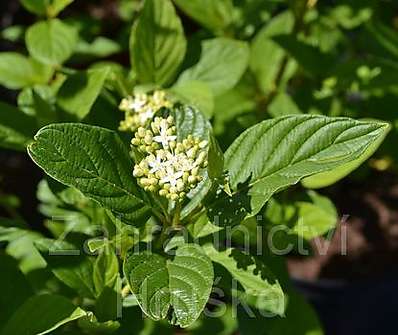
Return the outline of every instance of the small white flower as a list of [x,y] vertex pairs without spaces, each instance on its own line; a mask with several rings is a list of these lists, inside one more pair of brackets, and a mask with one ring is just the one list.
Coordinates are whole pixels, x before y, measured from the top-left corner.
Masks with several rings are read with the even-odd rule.
[[153,174],[163,169],[164,167],[164,163],[161,156],[160,155],[156,155],[156,157],[152,155],[150,156],[149,156],[147,161],[150,168],[149,173]]
[[130,108],[131,109],[137,112],[138,112],[144,107],[147,102],[146,98],[144,97],[138,96],[140,97],[136,97],[133,101],[131,101],[129,106]]
[[161,143],[164,148],[166,148],[169,146],[169,142],[174,141],[176,140],[177,136],[173,135],[168,135],[168,132],[169,126],[166,119],[162,119],[160,122],[159,127],[159,134],[158,136],[154,136],[153,139],[156,142]]
[[165,184],[169,183],[171,187],[176,187],[177,184],[179,179],[183,176],[183,172],[181,171],[174,171],[174,169],[168,167],[166,176],[161,179],[161,183]]
[[141,124],[143,125],[147,124],[145,123],[154,116],[154,110],[153,112],[152,108],[147,108],[147,110],[139,113],[138,116]]

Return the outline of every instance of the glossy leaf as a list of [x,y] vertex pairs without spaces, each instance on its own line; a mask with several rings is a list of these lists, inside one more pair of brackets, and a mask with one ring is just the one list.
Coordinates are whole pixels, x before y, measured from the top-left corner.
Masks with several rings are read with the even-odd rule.
[[223,229],[222,228],[218,226],[213,224],[209,219],[206,214],[202,214],[197,220],[197,221],[188,225],[187,228],[191,235],[196,239],[210,235],[219,231]]
[[173,312],[172,323],[184,328],[190,325],[197,319],[204,308],[209,298],[213,283],[213,268],[209,258],[204,253],[200,246],[192,244],[179,247],[174,258],[168,265],[171,304],[173,308]]
[[68,186],[74,186],[86,196],[96,201],[104,207],[112,211],[114,215],[123,221],[132,224],[139,224],[146,221],[150,217],[149,208],[141,199],[142,194],[131,172],[133,164],[127,149],[115,132],[103,128],[81,124],[55,124],[44,127],[35,135],[35,140],[28,148],[29,155],[49,176]]
[[138,78],[141,83],[153,83],[161,85],[169,84],[176,75],[176,73],[184,57],[186,49],[186,42],[181,22],[170,0],[146,0],[140,17],[136,25],[132,31],[130,43],[130,52],[131,62],[134,70],[137,74]]
[[326,187],[331,185],[337,182],[345,177],[360,166],[373,155],[380,146],[388,133],[387,129],[383,134],[376,139],[369,146],[363,153],[360,157],[336,168],[332,170],[313,175],[302,180],[303,186],[316,189]]
[[127,256],[124,263],[124,273],[131,290],[135,295],[144,313],[155,320],[166,318],[170,305],[169,278],[166,259],[159,255],[146,252],[143,252]]
[[129,255],[124,262],[124,272],[132,291],[136,296],[143,311],[150,317],[155,320],[164,319],[171,314],[171,318],[170,322],[183,328],[187,327],[193,323],[199,316],[208,300],[213,282],[213,270],[211,262],[198,245],[190,244],[179,246],[173,260],[167,260],[163,257],[159,255],[147,252]]
[[209,191],[216,180],[223,173],[223,156],[217,142],[213,137],[210,123],[204,115],[193,106],[184,105],[180,105],[172,113],[175,119],[177,131],[177,140],[181,141],[189,135],[192,135],[200,139],[208,142],[208,165],[206,170],[203,174],[203,181],[194,189],[188,193],[188,198],[192,200],[182,209],[181,217],[184,218],[202,201]]
[[[298,115],[273,119],[264,121],[250,128],[240,135],[225,153],[226,167],[230,175],[230,183],[236,197],[240,194],[245,194],[250,206],[248,212],[255,215],[272,195],[290,185],[295,184],[305,177],[318,173],[330,170],[361,157],[372,143],[385,135],[389,128],[388,123],[376,121],[357,121],[347,118],[332,118],[320,116],[304,115]],[[242,188],[238,185],[244,183],[248,185]]]

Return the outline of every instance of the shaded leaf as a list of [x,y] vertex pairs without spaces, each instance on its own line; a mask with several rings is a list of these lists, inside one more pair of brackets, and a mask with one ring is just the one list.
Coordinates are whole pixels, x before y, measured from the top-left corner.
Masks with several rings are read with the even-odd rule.
[[119,265],[117,257],[114,251],[110,245],[106,245],[101,251],[96,259],[94,263],[93,272],[93,280],[97,295],[101,295],[101,294],[105,288],[114,288],[116,284],[119,274]]
[[0,255],[0,261],[2,274],[0,277],[0,325],[4,325],[6,322],[18,308],[21,305],[34,293],[29,283],[21,271],[19,270],[17,261],[11,257],[6,255]]
[[13,335],[17,334],[32,335],[41,335],[50,333],[65,324],[83,317],[87,315],[85,311],[73,305],[71,301],[61,296],[52,294],[53,295],[47,294],[43,295],[37,295],[32,297],[23,304],[6,324],[0,334],[3,335]]
[[106,67],[98,70],[91,70],[83,72],[79,72],[67,78],[67,79],[60,88],[57,101],[59,105],[64,111],[80,120],[87,116],[95,102],[100,94],[106,79],[109,73],[109,69]]
[[93,299],[96,297],[95,287],[93,280],[93,257],[84,254],[79,246],[68,242],[41,238],[34,243],[46,261],[49,268],[59,280],[77,292],[81,296]]
[[138,78],[141,83],[153,83],[161,85],[169,84],[176,75],[177,70],[181,64],[185,54],[186,48],[186,42],[181,22],[170,0],[146,0],[140,17],[135,27],[133,28],[130,41],[130,52],[131,62],[134,70],[137,74]]
[[299,64],[309,75],[324,77],[336,62],[334,58],[331,54],[326,53],[322,53],[319,49],[311,45],[305,43],[299,40],[293,35],[278,35],[271,38],[288,52]]
[[0,102],[0,146],[7,148],[15,149],[20,150],[25,150],[27,145],[33,138],[33,136],[37,129],[37,125],[36,120],[32,117],[25,114],[16,108],[10,105]]
[[285,309],[284,294],[278,281],[264,263],[258,259],[242,252],[237,249],[232,248],[222,251],[217,251],[212,244],[206,244],[203,248],[212,261],[221,265],[229,271],[233,278],[241,284],[246,294],[257,299],[261,308],[278,315],[283,315]]
[[275,83],[286,54],[286,53],[276,42],[272,40],[273,36],[281,34],[288,34],[292,31],[294,23],[294,15],[289,11],[285,11],[272,18],[256,35],[251,43],[250,68],[255,76],[263,92],[267,92],[272,91],[275,87]]

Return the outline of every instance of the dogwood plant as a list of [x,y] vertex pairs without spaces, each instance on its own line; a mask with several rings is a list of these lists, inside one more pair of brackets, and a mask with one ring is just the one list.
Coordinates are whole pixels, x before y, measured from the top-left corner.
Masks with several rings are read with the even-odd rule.
[[[109,30],[95,26],[92,20],[62,19],[56,17],[67,5],[75,6],[71,0],[23,0],[20,4],[37,16],[37,22],[20,33],[25,40],[26,51],[0,53],[0,84],[18,92],[17,107],[0,102],[0,146],[26,152],[44,174],[37,187],[39,210],[45,219],[38,225],[45,233],[32,229],[18,217],[14,220],[0,218],[0,242],[5,245],[0,256],[0,335],[27,334],[113,334],[120,335],[177,333],[202,334],[210,330],[218,334],[305,335],[322,335],[321,325],[314,311],[293,288],[281,252],[292,240],[307,241],[333,230],[337,221],[337,211],[330,199],[312,189],[331,185],[349,174],[375,152],[389,130],[389,123],[371,119],[359,120],[329,115],[342,115],[343,106],[352,113],[349,97],[359,89],[368,89],[364,97],[375,97],[378,106],[382,90],[391,85],[391,94],[397,90],[392,79],[379,77],[380,71],[359,71],[335,67],[334,63],[346,61],[350,52],[362,55],[354,48],[343,58],[335,43],[347,35],[338,28],[353,29],[367,20],[366,10],[315,11],[316,1],[145,0],[117,1],[122,22],[119,41],[95,34]],[[389,61],[379,60],[378,66],[390,75],[396,71]],[[384,28],[375,30],[379,39],[389,32]],[[325,57],[338,49],[335,60]],[[291,202],[290,193],[303,197]],[[314,48],[318,40],[321,49]]]
[[[140,241],[148,241],[148,236],[121,246],[124,280],[144,313],[155,320],[166,319],[181,327],[190,326],[199,316],[209,299],[214,279],[213,263],[222,265],[240,285],[239,290],[230,292],[259,308],[280,315],[284,315],[285,303],[283,289],[264,264],[249,255],[245,266],[240,265],[243,255],[240,251],[218,245],[212,246],[207,239],[197,239],[220,229],[234,226],[259,213],[272,195],[308,177],[346,166],[360,157],[372,143],[384,135],[389,125],[374,121],[356,121],[346,118],[334,118],[312,115],[289,116],[264,121],[248,129],[240,135],[225,153],[221,152],[206,118],[197,108],[178,102],[149,107],[144,103],[130,106],[125,119],[132,119],[151,110],[152,116],[137,127],[134,122],[127,129],[125,120],[121,122],[122,128],[132,133],[130,144],[123,142],[115,132],[99,127],[74,123],[54,124],[43,127],[28,148],[30,156],[49,175],[61,183],[75,188],[104,208],[119,225],[130,225],[140,229],[149,223],[159,227],[160,234],[152,233],[149,238],[153,243],[150,250],[138,248]],[[210,233],[191,233],[191,238],[180,240],[173,236],[186,227],[195,227],[197,224]],[[156,92],[127,98],[133,101],[153,101],[154,97],[164,95]]]

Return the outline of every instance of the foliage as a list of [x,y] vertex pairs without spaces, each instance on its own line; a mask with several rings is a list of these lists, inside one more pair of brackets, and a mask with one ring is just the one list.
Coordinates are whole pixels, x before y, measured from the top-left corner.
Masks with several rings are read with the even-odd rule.
[[0,84],[18,95],[15,101],[0,102],[0,147],[26,152],[44,173],[37,190],[40,212],[45,218],[40,232],[31,228],[32,222],[25,222],[4,198],[0,205],[9,211],[9,217],[0,218],[1,265],[3,274],[0,280],[0,334],[132,334],[173,333],[179,327],[194,335],[210,331],[219,334],[324,334],[316,314],[290,283],[283,255],[273,254],[273,246],[258,241],[268,241],[275,227],[284,231],[275,240],[278,248],[298,239],[311,240],[335,229],[338,214],[331,200],[313,190],[337,183],[367,161],[373,153],[372,165],[380,169],[395,168],[397,128],[394,106],[398,100],[398,50],[396,6],[392,1],[341,2],[335,5],[313,1],[152,0],[114,1],[119,13],[116,33],[106,35],[105,23],[80,12],[79,0],[23,0],[20,4],[38,20],[29,27],[14,26],[6,28],[0,36],[27,48],[0,53]]

